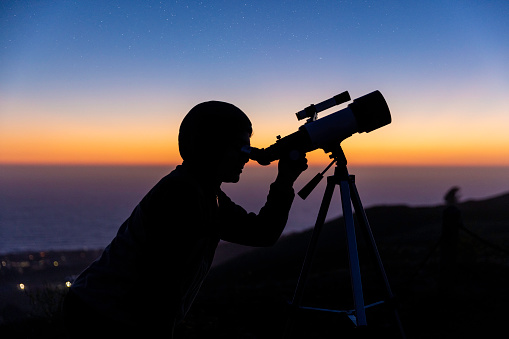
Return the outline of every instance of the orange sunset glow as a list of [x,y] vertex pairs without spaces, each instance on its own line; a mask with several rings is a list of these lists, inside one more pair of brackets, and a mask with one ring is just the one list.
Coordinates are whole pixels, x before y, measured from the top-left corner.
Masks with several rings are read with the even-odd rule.
[[[181,162],[177,144],[178,127],[164,120],[159,125],[149,126],[132,125],[119,128],[75,127],[58,125],[59,128],[24,128],[22,134],[15,131],[0,134],[0,163],[67,164],[173,164]],[[477,126],[470,126],[468,137],[460,130],[451,130],[447,127],[434,126],[435,120],[418,126],[414,123],[393,123],[369,134],[357,134],[342,142],[350,163],[361,165],[509,165],[509,136],[504,133],[504,125],[488,121],[478,121]],[[255,126],[255,133],[252,139],[252,145],[265,148],[275,141],[275,137],[256,132],[265,127],[274,131],[274,126]],[[322,164],[329,161],[323,151],[318,150],[308,153],[310,164]]]
[[[67,117],[63,111],[53,110],[49,102],[37,107],[9,106],[10,113],[0,128],[0,163],[15,164],[173,164],[181,163],[177,142],[179,124],[187,109],[183,107],[182,112],[164,113],[164,107],[152,107],[156,114],[142,108],[139,104],[130,109],[125,106],[100,114],[87,114],[82,107],[80,115]],[[387,98],[392,111],[392,123],[370,133],[355,134],[343,142],[343,147],[351,164],[366,165],[509,165],[509,135],[505,132],[509,123],[509,117],[502,108],[494,108],[489,115],[474,116],[474,112],[463,111],[452,114],[445,111],[428,116],[423,112],[415,115],[411,114],[411,107],[396,103],[391,106],[391,97]],[[292,104],[285,113],[257,114],[263,108],[251,107],[243,108],[251,117],[254,128],[252,146],[265,148],[276,141],[276,135],[284,136],[297,130],[302,123],[296,120],[292,111],[296,105]],[[320,149],[307,154],[310,164],[324,164],[330,160]],[[91,105],[91,113],[102,108]],[[332,110],[320,113],[319,117],[336,111]],[[23,116],[34,116],[29,121]],[[140,115],[137,110],[146,112]],[[116,108],[112,103],[110,109]]]

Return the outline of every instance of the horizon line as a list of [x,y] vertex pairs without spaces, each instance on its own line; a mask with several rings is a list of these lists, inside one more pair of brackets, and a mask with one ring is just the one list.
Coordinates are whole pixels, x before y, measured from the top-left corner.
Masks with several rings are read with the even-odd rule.
[[[104,162],[0,162],[0,166],[22,166],[33,167],[37,166],[46,167],[57,166],[66,167],[146,167],[155,167],[178,166],[183,162],[110,162],[112,163]],[[509,168],[509,164],[502,164],[498,163],[490,164],[477,164],[459,163],[455,164],[447,163],[369,163],[357,163],[349,163],[348,166],[357,167],[476,167],[480,168],[487,167],[492,167]],[[257,166],[266,167],[276,166],[278,162],[274,162],[267,166],[259,165],[253,161],[246,164],[246,167],[253,167]],[[325,162],[311,162],[313,163],[308,163],[309,167],[315,167],[326,166],[329,164]]]

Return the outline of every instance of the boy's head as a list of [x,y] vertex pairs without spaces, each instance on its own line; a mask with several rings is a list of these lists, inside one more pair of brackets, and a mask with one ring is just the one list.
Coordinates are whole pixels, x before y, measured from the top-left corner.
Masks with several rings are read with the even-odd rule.
[[249,159],[239,151],[243,145],[249,145],[249,139],[252,133],[252,125],[245,113],[235,106],[226,102],[214,101],[207,101],[199,104],[192,108],[184,118],[180,126],[178,139],[180,155],[184,161],[194,167],[198,166],[202,167],[222,182],[238,182],[243,166]]

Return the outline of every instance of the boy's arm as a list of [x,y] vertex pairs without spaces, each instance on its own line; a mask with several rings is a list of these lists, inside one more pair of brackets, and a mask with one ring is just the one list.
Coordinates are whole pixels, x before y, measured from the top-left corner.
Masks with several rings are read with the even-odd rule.
[[219,197],[219,227],[221,239],[228,241],[251,246],[271,246],[278,240],[286,225],[289,213],[295,195],[292,185],[297,178],[307,167],[307,161],[305,156],[297,160],[281,159],[278,165],[278,175],[274,183],[271,184],[266,204],[262,208],[258,214],[252,213],[247,213],[242,207],[235,204],[222,191]]

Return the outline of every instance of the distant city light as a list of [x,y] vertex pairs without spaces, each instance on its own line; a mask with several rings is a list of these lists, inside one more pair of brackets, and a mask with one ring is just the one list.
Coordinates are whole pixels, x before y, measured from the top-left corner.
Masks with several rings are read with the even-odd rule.
[[20,290],[24,290],[25,289],[25,285],[22,283],[21,282],[18,286]]
[[72,283],[70,281],[66,281],[65,284],[66,287],[69,288],[71,287]]
[[59,265],[58,261],[54,261],[53,264],[55,267],[58,267]]

